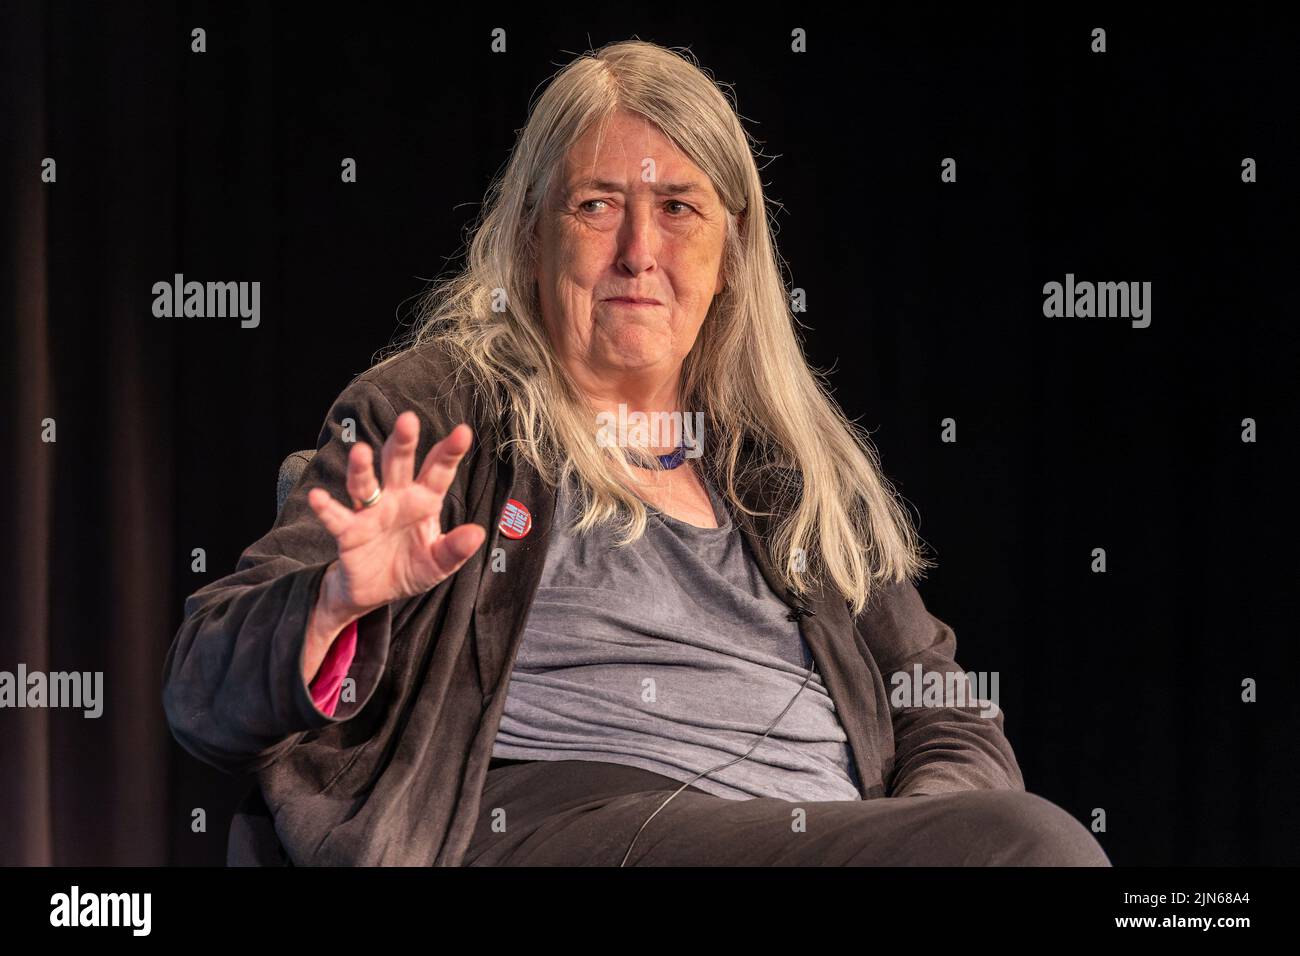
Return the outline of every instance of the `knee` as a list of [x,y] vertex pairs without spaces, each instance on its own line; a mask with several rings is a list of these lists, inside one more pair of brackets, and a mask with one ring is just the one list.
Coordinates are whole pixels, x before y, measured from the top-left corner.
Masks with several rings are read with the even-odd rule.
[[984,835],[983,842],[989,855],[988,865],[1029,866],[1112,866],[1098,841],[1084,825],[1061,807],[1039,795],[1023,791],[974,791],[972,795],[972,825]]

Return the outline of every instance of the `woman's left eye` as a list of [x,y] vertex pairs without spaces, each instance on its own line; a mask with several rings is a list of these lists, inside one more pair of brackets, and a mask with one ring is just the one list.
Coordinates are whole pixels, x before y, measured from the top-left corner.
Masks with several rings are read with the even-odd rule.
[[669,206],[681,206],[685,210],[693,211],[693,207],[683,201],[671,200],[664,205]]

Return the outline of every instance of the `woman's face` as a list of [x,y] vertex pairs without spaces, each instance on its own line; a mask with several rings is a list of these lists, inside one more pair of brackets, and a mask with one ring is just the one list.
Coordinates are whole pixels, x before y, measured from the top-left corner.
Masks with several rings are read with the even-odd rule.
[[[544,321],[563,361],[587,387],[639,378],[651,383],[673,377],[692,347],[714,296],[722,290],[725,208],[706,176],[645,118],[619,111],[602,126],[596,123],[569,151],[539,219],[537,277]],[[619,300],[623,296],[655,301],[638,303]]]

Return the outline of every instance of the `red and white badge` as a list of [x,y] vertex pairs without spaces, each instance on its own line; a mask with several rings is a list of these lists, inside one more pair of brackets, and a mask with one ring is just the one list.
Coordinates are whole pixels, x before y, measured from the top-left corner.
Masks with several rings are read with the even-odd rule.
[[527,507],[516,499],[511,498],[505,503],[498,527],[502,534],[511,539],[520,539],[524,537],[530,532],[532,525],[532,517]]

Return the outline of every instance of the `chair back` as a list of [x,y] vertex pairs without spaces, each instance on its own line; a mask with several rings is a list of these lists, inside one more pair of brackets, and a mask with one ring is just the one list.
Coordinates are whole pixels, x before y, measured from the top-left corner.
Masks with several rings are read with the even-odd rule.
[[277,482],[277,516],[283,507],[285,501],[293,489],[315,453],[315,449],[305,449],[291,453],[281,462]]

